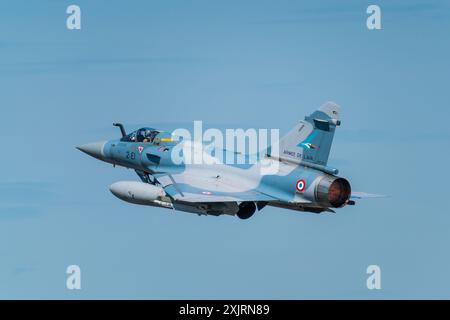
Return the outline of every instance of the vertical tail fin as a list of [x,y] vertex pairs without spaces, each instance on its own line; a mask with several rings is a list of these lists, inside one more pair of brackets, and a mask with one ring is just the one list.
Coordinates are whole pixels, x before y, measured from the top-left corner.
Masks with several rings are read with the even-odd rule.
[[[300,121],[287,135],[280,139],[279,146],[279,158],[299,163],[302,162],[308,162],[319,165],[326,166],[328,159],[333,139],[336,126],[340,126],[340,107],[336,104],[332,102],[327,102],[318,109],[308,116],[306,116],[304,121]],[[271,149],[271,155],[273,155],[273,149]]]

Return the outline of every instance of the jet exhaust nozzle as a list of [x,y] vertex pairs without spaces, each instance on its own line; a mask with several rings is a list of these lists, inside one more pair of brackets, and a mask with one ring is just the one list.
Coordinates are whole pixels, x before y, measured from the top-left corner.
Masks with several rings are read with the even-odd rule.
[[349,201],[351,194],[351,187],[349,182],[345,179],[332,176],[326,176],[318,183],[316,190],[316,196],[318,203],[322,204],[328,207],[332,207],[337,208],[344,206]]

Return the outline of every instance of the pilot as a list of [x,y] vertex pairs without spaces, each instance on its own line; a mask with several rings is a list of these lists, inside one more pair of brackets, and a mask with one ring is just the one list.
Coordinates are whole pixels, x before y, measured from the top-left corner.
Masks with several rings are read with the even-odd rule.
[[147,130],[145,134],[145,138],[144,138],[143,142],[153,142],[153,140],[157,132],[156,131],[148,130]]
[[136,142],[146,142],[144,141],[145,137],[145,131],[141,130],[138,130],[136,136]]

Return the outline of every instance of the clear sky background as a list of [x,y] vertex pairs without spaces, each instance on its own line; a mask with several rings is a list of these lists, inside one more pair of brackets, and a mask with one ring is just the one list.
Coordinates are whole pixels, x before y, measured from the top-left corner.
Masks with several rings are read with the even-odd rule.
[[[446,1],[429,0],[397,1],[89,1],[36,1],[0,1],[0,136],[2,148],[0,160],[0,298],[148,298],[152,299],[217,298],[297,299],[312,298],[450,298],[450,206],[449,202],[450,122],[450,4]],[[75,145],[118,137],[120,132],[110,124],[121,120],[130,131],[142,124],[172,128],[201,119],[208,127],[279,128],[282,134],[328,99],[342,106],[342,125],[337,131],[329,162],[351,181],[354,190],[391,195],[384,199],[369,199],[331,214],[315,215],[268,207],[246,222],[230,216],[206,217],[121,202],[108,191],[109,185],[119,180],[138,180],[134,172],[97,161],[75,149]],[[66,7],[74,2],[82,9],[82,30],[66,30]],[[66,290],[66,266],[77,263],[82,270],[82,290]],[[382,31],[369,31],[366,27],[367,5],[378,4],[382,10]],[[382,267],[382,290],[366,289],[366,267],[372,263]]]

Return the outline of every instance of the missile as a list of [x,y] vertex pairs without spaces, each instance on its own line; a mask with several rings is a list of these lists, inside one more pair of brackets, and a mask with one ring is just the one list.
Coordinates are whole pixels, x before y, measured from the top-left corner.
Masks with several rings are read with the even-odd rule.
[[113,184],[109,187],[110,191],[114,195],[118,198],[127,202],[136,204],[145,205],[158,206],[168,208],[173,208],[171,202],[163,201],[162,198],[165,197],[165,190],[161,187],[146,183],[135,181],[121,181]]

